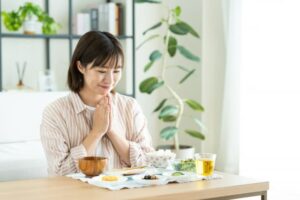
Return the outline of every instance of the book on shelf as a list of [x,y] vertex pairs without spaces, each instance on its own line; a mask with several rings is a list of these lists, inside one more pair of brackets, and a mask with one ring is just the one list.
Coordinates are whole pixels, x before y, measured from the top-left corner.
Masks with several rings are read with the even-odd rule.
[[78,13],[75,15],[73,29],[73,33],[78,35],[82,35],[87,32],[91,30],[91,26],[90,13],[82,12],[83,13]]
[[109,32],[116,36],[124,34],[124,6],[120,3],[109,2],[107,3],[103,3],[96,5],[91,6],[85,9],[80,12],[75,14],[75,17],[73,27],[73,32],[78,35],[81,35],[91,30],[98,30],[102,31]]
[[91,30],[99,30],[98,23],[99,25],[98,18],[99,20],[98,13],[98,9],[96,8],[91,8],[90,11],[90,18]]

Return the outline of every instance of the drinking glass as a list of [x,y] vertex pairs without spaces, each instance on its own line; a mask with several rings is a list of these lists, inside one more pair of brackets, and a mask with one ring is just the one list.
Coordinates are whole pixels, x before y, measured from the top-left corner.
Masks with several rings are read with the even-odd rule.
[[214,172],[215,162],[216,158],[216,154],[210,153],[200,153],[195,155],[196,161],[196,173],[200,175],[208,177],[208,176],[212,176]]

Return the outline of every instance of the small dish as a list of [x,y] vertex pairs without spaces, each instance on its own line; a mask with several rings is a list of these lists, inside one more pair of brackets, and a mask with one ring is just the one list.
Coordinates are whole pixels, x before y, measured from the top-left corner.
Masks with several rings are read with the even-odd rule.
[[163,185],[168,183],[167,177],[166,177],[159,175],[154,175],[158,178],[156,179],[144,179],[145,176],[148,176],[146,175],[136,175],[132,177],[133,180],[138,183],[144,185]]
[[[92,183],[96,185],[117,185],[121,183],[123,183],[127,181],[127,177],[116,175],[101,175],[99,176],[94,177],[89,181]],[[113,179],[117,178],[116,179],[116,180]],[[104,179],[107,178],[106,180]]]
[[193,179],[193,177],[196,177],[197,175],[197,174],[189,172],[177,171],[171,171],[169,172],[164,172],[162,175],[168,178],[168,180],[173,182],[174,181],[189,181]]
[[149,166],[152,166],[158,168],[166,168],[172,163],[176,156],[176,154],[171,152],[170,150],[157,150],[159,151],[155,151],[146,153],[146,159]]

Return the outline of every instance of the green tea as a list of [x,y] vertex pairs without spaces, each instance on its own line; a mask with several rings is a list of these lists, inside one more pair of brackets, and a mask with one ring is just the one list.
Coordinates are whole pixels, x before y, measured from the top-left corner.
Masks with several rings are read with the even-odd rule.
[[214,161],[212,160],[206,160],[202,159],[204,160],[197,160],[196,163],[196,170],[198,174],[205,176],[209,176],[213,175],[214,169]]

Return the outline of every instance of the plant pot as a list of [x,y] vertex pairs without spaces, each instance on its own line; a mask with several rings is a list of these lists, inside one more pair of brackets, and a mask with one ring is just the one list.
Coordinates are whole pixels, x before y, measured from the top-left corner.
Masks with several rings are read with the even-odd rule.
[[194,156],[195,151],[194,147],[187,145],[181,145],[179,146],[179,150],[176,151],[174,145],[160,145],[156,148],[158,149],[162,149],[165,150],[169,149],[170,150],[176,154],[176,158],[179,159],[186,159],[193,158]]
[[24,34],[30,34],[28,35],[37,34],[41,34],[42,26],[43,25],[39,22],[35,20],[25,20],[23,24],[23,28]]

